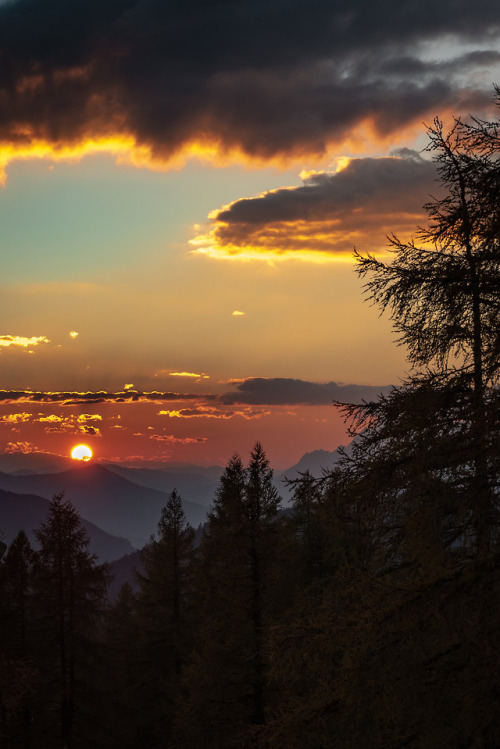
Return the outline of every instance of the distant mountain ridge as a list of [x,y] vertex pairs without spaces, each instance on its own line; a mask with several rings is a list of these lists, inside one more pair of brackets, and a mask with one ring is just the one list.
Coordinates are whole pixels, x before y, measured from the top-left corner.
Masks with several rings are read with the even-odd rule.
[[175,489],[179,492],[183,500],[203,505],[207,507],[211,504],[222,473],[224,469],[220,467],[212,466],[208,468],[199,468],[197,473],[194,466],[184,470],[179,467],[160,469],[155,469],[135,467],[131,468],[117,464],[107,464],[106,469],[135,484],[168,493]]
[[[9,545],[17,535],[20,530],[24,530],[32,546],[37,548],[37,541],[34,531],[40,528],[41,524],[47,520],[50,500],[31,494],[21,494],[0,490],[0,526],[5,536],[4,541]],[[127,539],[111,535],[82,517],[82,525],[89,535],[90,541],[89,548],[90,552],[97,555],[100,561],[114,561],[126,555],[133,553],[133,547]]]
[[[78,511],[91,537],[91,548],[102,559],[113,560],[128,554],[147,543],[156,529],[170,492],[175,488],[181,496],[187,519],[195,528],[205,522],[209,507],[212,503],[224,468],[217,466],[199,466],[165,463],[163,468],[130,467],[117,464],[75,463],[73,459],[41,453],[26,454],[0,454],[0,524],[9,540],[22,527],[32,539],[33,530],[45,520],[49,501],[62,490]],[[319,477],[323,471],[333,468],[340,458],[339,452],[319,449],[305,454],[296,464],[283,471],[275,471],[274,483],[286,506],[290,498],[291,490],[285,483],[285,479],[293,479],[308,470],[313,475]]]
[[340,459],[339,447],[334,451],[328,451],[320,449],[310,452],[304,454],[298,462],[293,466],[280,473],[280,475],[285,475],[289,478],[294,478],[308,470],[311,474],[317,477],[321,476],[323,471],[331,469],[337,464]]
[[[161,515],[161,511],[168,501],[168,493],[135,484],[102,466],[83,463],[70,470],[52,474],[25,475],[0,473],[0,488],[8,492],[36,495],[49,499],[63,491],[83,518],[88,520],[109,533],[129,539],[135,548],[141,548],[155,531]],[[183,505],[188,521],[195,527],[205,520],[207,508],[184,499]]]

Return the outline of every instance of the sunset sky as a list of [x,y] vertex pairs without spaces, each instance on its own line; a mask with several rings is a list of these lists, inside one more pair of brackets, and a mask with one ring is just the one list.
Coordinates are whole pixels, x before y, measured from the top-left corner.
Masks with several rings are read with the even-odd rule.
[[75,443],[86,442],[98,460],[164,460],[225,464],[236,450],[246,457],[258,438],[275,466],[286,468],[311,449],[333,450],[348,438],[331,401],[374,397],[381,388],[399,382],[406,370],[405,352],[396,346],[390,322],[366,303],[353,267],[352,251],[385,253],[387,233],[409,238],[426,219],[421,205],[439,190],[434,166],[426,152],[425,123],[457,116],[495,117],[493,84],[500,81],[500,9],[494,0],[461,1],[279,0],[172,2],[168,0],[3,0],[0,4],[0,210],[2,261],[0,306],[0,450],[68,454]]

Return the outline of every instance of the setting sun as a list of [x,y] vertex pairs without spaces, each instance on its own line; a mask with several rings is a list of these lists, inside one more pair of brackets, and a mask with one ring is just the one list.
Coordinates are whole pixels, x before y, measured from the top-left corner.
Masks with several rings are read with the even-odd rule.
[[92,452],[90,448],[86,445],[79,445],[74,447],[71,453],[71,457],[76,460],[85,461],[89,461],[92,456]]

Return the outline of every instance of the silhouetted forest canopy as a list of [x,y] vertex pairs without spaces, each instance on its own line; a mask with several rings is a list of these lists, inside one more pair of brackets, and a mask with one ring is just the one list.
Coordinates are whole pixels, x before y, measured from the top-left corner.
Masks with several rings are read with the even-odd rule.
[[374,403],[336,404],[348,421],[353,441],[333,470],[316,477],[307,472],[294,481],[291,506],[283,512],[266,453],[257,442],[246,464],[235,454],[224,470],[199,544],[185,518],[180,495],[172,491],[155,533],[141,553],[143,567],[135,591],[126,583],[113,603],[106,598],[110,570],[88,552],[89,539],[71,502],[61,495],[53,498],[47,520],[37,532],[39,547],[34,549],[21,531],[0,564],[0,733],[4,747],[42,749],[72,748],[287,749],[500,748],[500,563],[499,529],[500,429],[499,375],[500,359],[500,122],[457,120],[448,131],[437,118],[429,129],[428,151],[437,164],[442,193],[426,205],[428,222],[411,242],[390,239],[391,261],[356,254],[357,271],[364,280],[367,300],[391,317],[400,344],[406,348],[411,369],[407,380]]

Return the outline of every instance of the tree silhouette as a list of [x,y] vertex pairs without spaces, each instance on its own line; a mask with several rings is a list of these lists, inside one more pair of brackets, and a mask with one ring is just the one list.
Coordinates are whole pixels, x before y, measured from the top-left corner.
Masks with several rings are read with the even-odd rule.
[[139,642],[143,655],[143,668],[138,670],[136,677],[137,690],[136,699],[142,706],[143,742],[147,737],[148,746],[164,746],[171,734],[175,704],[178,694],[189,629],[189,621],[187,599],[189,588],[191,555],[193,550],[194,530],[187,522],[180,495],[174,489],[162,511],[156,534],[140,552],[145,573],[138,575],[139,587],[137,602]]
[[280,499],[272,483],[272,470],[262,447],[258,442],[252,451],[248,467],[244,467],[238,454],[232,457],[223,474],[209,515],[208,524],[200,546],[196,567],[196,610],[200,625],[190,665],[186,672],[185,686],[187,690],[180,717],[180,730],[185,746],[215,747],[246,746],[255,729],[266,721],[267,678],[266,635],[272,613],[279,534],[278,508]]
[[97,557],[88,553],[89,537],[74,506],[60,494],[54,496],[49,508],[48,520],[35,532],[41,549],[37,551],[33,587],[38,613],[39,631],[38,653],[43,654],[44,693],[48,721],[47,731],[53,732],[53,745],[70,749],[82,739],[75,739],[75,716],[79,715],[81,731],[84,718],[82,692],[94,690],[92,683],[85,685],[83,675],[91,656],[90,640],[99,616],[103,609],[108,581],[108,568],[106,564],[97,565]]

